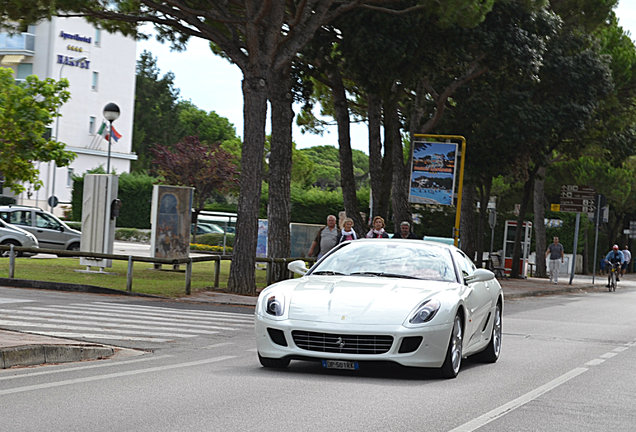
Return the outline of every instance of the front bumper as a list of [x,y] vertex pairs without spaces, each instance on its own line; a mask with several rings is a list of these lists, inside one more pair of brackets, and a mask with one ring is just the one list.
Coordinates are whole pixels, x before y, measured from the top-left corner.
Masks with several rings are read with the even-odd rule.
[[[410,367],[441,367],[445,358],[453,322],[437,325],[425,325],[414,328],[408,328],[403,326],[338,324],[292,320],[272,320],[257,314],[255,324],[257,350],[261,356],[269,358],[299,358],[320,360],[325,359],[378,362],[391,362]],[[340,343],[358,337],[364,339],[381,336],[384,341],[388,335],[393,338],[388,349],[381,353],[365,353],[347,352],[347,345],[342,346],[341,351],[331,346],[326,353],[323,347],[315,348],[303,348],[295,343],[292,332],[310,333],[315,335],[324,334],[337,337]]]

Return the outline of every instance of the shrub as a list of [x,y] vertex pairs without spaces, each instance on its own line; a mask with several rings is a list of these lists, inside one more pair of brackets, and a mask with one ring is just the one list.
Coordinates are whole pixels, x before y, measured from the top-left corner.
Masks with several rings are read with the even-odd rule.
[[[216,246],[204,244],[198,244],[190,243],[190,251],[205,251],[217,253],[221,254],[225,253],[222,246]],[[226,255],[232,254],[233,248],[226,246],[225,251]]]
[[[209,233],[207,234],[197,235],[196,240],[196,244],[198,244],[223,247],[223,234],[217,233]],[[226,247],[233,247],[234,243],[235,235],[227,233],[226,236]]]

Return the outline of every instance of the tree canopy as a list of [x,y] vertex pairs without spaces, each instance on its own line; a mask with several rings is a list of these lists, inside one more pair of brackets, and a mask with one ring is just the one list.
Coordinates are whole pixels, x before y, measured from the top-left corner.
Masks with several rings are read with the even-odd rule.
[[4,177],[4,186],[19,194],[26,189],[23,183],[30,183],[34,189],[40,189],[41,182],[38,178],[39,171],[33,163],[53,161],[59,166],[67,166],[75,158],[75,154],[65,150],[65,144],[51,137],[50,128],[54,119],[59,115],[59,107],[71,97],[67,90],[68,82],[65,78],[58,82],[49,78],[41,80],[34,76],[28,76],[24,82],[17,83],[13,76],[12,69],[0,68],[0,138],[0,177]]

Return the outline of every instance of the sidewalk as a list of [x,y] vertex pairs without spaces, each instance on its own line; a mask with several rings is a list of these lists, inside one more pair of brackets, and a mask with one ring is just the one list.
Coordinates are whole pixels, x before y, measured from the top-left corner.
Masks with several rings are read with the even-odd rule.
[[[78,341],[3,330],[0,329],[0,369],[13,367],[101,359],[113,356],[118,350],[114,347]],[[553,284],[547,279],[532,278],[524,279],[501,279],[500,282],[504,291],[504,298],[510,300],[526,297],[606,290],[604,276],[598,276],[592,285],[592,276],[576,276],[570,286],[568,277],[564,277],[558,284]],[[177,299],[177,301],[233,305],[250,307],[256,305],[256,297],[239,295],[213,291],[208,291]]]

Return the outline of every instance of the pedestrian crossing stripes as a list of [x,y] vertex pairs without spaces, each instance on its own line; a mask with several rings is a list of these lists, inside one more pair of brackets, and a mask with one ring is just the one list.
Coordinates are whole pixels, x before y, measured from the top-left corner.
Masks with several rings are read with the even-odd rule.
[[0,304],[0,328],[15,330],[49,336],[93,340],[116,340],[146,342],[164,342],[184,338],[191,338],[199,336],[211,336],[223,333],[230,333],[253,328],[253,316],[239,313],[188,309],[177,309],[159,306],[138,305],[100,301],[87,303],[75,303],[64,305]]

